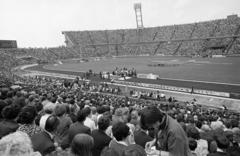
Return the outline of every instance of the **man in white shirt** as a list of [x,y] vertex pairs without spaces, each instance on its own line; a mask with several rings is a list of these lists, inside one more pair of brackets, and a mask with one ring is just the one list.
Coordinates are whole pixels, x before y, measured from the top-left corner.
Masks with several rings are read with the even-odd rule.
[[92,132],[95,128],[96,130],[96,126],[95,123],[91,118],[91,113],[92,115],[91,110],[89,107],[87,107],[83,109],[84,115],[85,113],[86,118],[84,122],[84,125],[90,128]]

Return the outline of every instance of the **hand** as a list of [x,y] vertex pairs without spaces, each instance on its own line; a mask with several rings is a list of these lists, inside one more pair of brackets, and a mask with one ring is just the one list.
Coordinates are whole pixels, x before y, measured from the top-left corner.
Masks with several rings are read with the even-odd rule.
[[151,141],[146,143],[145,146],[145,148],[147,151],[151,149],[152,145],[153,147],[156,141],[156,139],[155,139]]

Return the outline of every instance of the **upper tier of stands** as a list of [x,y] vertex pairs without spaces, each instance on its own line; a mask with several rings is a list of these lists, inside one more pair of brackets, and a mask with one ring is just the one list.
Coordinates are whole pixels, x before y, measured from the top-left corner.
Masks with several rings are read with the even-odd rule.
[[170,55],[201,56],[221,54],[222,55],[228,55],[239,54],[239,37],[232,37],[240,35],[240,18],[236,15],[231,15],[225,19],[221,19],[203,22],[157,27],[138,29],[105,30],[95,31],[64,31],[63,34],[65,35],[67,47],[81,47],[81,54],[91,56],[122,55],[152,55],[159,54]]

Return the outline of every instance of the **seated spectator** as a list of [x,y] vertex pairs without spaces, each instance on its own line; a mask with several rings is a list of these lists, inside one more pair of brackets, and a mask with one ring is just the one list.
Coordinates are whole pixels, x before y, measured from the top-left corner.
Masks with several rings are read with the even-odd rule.
[[0,141],[0,155],[3,156],[41,156],[41,154],[37,152],[34,152],[33,150],[31,141],[29,137],[26,133],[18,131],[13,133],[12,133],[3,137]]
[[5,107],[4,107],[2,111],[1,110],[1,114],[3,118],[2,122],[1,120],[0,123],[0,139],[4,136],[8,135],[10,133],[14,132],[18,129],[19,125],[18,124],[15,120],[19,113],[20,109],[17,105],[10,105]]
[[30,136],[28,137],[32,137],[33,135],[42,131],[40,127],[36,125],[34,121],[37,115],[37,112],[34,106],[26,105],[28,106],[23,107],[20,112],[18,118],[18,120],[17,120],[20,125],[18,129],[16,130],[21,131],[26,133]]
[[104,116],[103,116],[99,118],[98,123],[98,129],[92,131],[92,136],[94,140],[93,155],[96,156],[100,156],[100,154],[104,147],[108,146],[111,140],[111,138],[107,135],[105,131],[109,127],[110,123],[110,119],[108,117]]
[[92,156],[92,149],[94,145],[94,141],[92,137],[86,134],[77,134],[76,137],[75,135],[71,144],[71,153],[75,156]]
[[112,131],[114,138],[111,142],[110,141],[109,147],[114,149],[118,154],[119,156],[123,156],[124,151],[128,148],[126,147],[131,144],[130,137],[130,129],[126,124],[122,122],[119,122],[115,124],[112,127]]
[[56,130],[59,123],[59,121],[57,117],[52,115],[46,114],[47,115],[43,115],[40,120],[40,126],[44,131],[33,135],[31,139],[32,140],[33,148],[35,151],[39,151],[42,155],[45,155],[50,153],[54,151],[58,146],[58,145],[54,139],[54,133]]

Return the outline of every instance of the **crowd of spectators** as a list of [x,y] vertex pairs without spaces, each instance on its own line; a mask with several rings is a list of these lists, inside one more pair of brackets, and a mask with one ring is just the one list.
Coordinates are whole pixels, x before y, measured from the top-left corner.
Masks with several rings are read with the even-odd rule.
[[175,100],[168,100],[164,102],[138,98],[134,98],[113,94],[113,92],[105,92],[99,88],[110,90],[114,90],[112,87],[101,84],[93,84],[90,82],[83,82],[76,78],[75,80],[68,80],[45,77],[33,77],[25,80],[18,86],[8,88],[4,87],[0,88],[0,155],[7,155],[11,156],[20,155],[62,155],[101,156],[160,155],[189,156],[193,155],[202,156],[223,155],[236,156],[240,155],[239,142],[240,144],[239,114],[231,112],[225,109],[221,110],[205,108],[191,103],[176,103]]
[[[216,37],[238,35],[240,32],[236,32],[239,26],[239,18],[236,14],[228,17],[225,19],[214,20],[203,22],[199,22],[190,24],[176,25],[157,27],[145,28],[141,30],[132,29],[116,30],[92,31],[79,31],[75,32],[69,31],[64,33],[68,38],[69,40],[73,41],[73,45],[83,45],[103,44],[100,46],[92,46],[90,49],[100,56],[104,56],[106,53],[110,53],[110,55],[149,55],[153,54],[176,55],[193,56],[200,55],[204,48],[210,46],[223,46],[229,43],[230,39],[226,38],[224,39],[218,39],[217,42],[213,39],[209,40],[204,39],[208,37]],[[144,44],[132,45],[127,43],[146,42],[152,42],[154,41],[168,41],[159,45],[158,43],[150,44]],[[230,50],[229,54],[233,53],[237,53],[234,47]],[[190,39],[203,39],[198,41],[192,40]],[[171,40],[180,40],[178,41],[171,42]],[[206,46],[205,42],[209,42]],[[108,45],[108,43],[113,44],[113,45]],[[115,44],[122,44],[120,45],[114,45]],[[90,51],[89,54],[93,54]],[[187,41],[180,41],[185,40]]]

